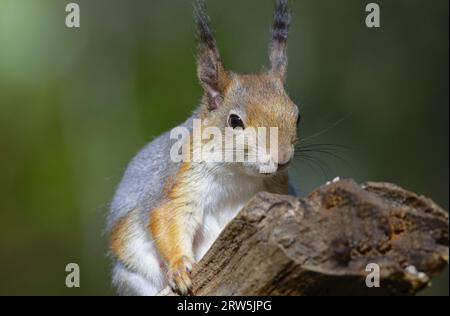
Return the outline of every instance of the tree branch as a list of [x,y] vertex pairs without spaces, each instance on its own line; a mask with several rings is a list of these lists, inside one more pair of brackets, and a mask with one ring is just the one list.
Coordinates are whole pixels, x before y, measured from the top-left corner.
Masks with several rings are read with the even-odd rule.
[[[448,264],[449,244],[449,215],[432,201],[391,184],[383,183],[366,183],[360,186],[350,179],[321,187],[303,199],[266,193],[261,193],[254,197],[224,230],[205,256],[196,266],[192,274],[195,295],[413,295],[428,285],[431,278],[441,271]],[[380,287],[366,287],[366,267],[371,262],[380,266]],[[175,295],[170,289],[166,288],[158,295]]]

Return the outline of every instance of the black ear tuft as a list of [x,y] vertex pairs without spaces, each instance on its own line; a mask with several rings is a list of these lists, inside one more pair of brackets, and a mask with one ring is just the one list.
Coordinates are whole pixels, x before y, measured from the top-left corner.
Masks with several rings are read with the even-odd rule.
[[197,68],[197,75],[204,90],[209,99],[209,109],[216,109],[220,104],[222,94],[228,81],[228,76],[224,69],[217,46],[214,36],[214,34],[206,8],[205,1],[203,0],[197,0],[194,7],[194,15],[196,24],[198,45]]
[[270,48],[270,53],[271,69],[272,73],[280,77],[284,81],[286,76],[287,66],[288,61],[287,52],[287,42],[290,24],[291,24],[291,13],[288,0],[276,0],[276,7],[274,15],[274,20],[272,30],[272,36]]
[[197,0],[194,6],[194,16],[196,24],[197,32],[197,39],[200,45],[205,45],[211,49],[216,49],[216,43],[214,37],[214,32],[211,26],[210,18],[207,13],[205,1],[203,0]]

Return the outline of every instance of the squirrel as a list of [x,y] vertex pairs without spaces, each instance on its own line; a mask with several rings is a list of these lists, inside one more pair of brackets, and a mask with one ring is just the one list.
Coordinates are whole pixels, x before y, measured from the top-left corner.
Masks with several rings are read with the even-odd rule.
[[[294,156],[295,145],[298,139],[297,125],[300,118],[298,107],[289,97],[284,89],[287,67],[287,38],[292,16],[287,0],[276,0],[269,53],[271,67],[261,73],[241,75],[224,69],[204,1],[197,1],[194,10],[198,40],[197,75],[204,92],[199,106],[192,116],[179,126],[185,127],[192,133],[193,120],[200,119],[203,125],[216,127],[222,130],[230,128],[242,133],[249,127],[278,127],[278,148],[276,157],[270,157],[270,161],[275,162],[275,168],[269,173],[260,173],[258,162],[227,162],[185,161],[175,162],[170,159],[170,151],[174,141],[168,132],[158,137],[141,150],[130,163],[117,190],[111,205],[107,221],[112,262],[112,283],[119,295],[155,295],[168,285],[182,295],[192,294],[192,284],[190,274],[193,265],[201,259],[224,228],[250,199],[259,192],[266,191],[273,193],[295,195],[295,189],[288,177],[288,168]],[[246,151],[258,156],[262,145],[247,147]]]

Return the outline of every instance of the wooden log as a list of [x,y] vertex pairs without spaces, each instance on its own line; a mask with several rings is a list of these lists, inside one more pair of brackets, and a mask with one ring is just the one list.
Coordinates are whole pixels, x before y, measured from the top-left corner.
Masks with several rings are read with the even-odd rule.
[[[222,296],[239,295],[413,295],[428,285],[431,278],[440,272],[448,263],[449,245],[449,214],[431,200],[408,191],[392,184],[371,182],[360,185],[351,180],[344,180],[321,187],[303,199],[266,193],[260,193],[251,200],[235,219],[230,222],[201,261],[197,264],[192,273],[194,295],[218,295]],[[373,280],[366,269],[371,262],[379,266],[380,287],[367,287],[366,279]],[[176,295],[167,287],[158,295]]]

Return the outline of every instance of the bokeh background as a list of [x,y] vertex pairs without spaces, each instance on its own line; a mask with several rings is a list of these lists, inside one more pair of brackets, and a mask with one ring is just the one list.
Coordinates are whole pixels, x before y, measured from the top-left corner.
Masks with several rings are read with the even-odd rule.
[[[103,230],[108,204],[129,160],[149,140],[183,121],[196,106],[201,94],[195,74],[195,52],[192,1],[184,0],[123,1],[119,0],[76,0],[81,9],[81,29],[68,29],[65,25],[65,5],[70,1],[54,0],[0,0],[0,294],[89,295],[111,295],[106,239]],[[336,151],[343,159],[317,155],[320,166],[297,161],[292,171],[301,190],[306,193],[336,176],[361,180],[390,181],[432,198],[448,211],[449,169],[448,0],[416,0],[376,1],[381,7],[381,29],[368,29],[365,25],[365,5],[370,1],[296,0],[289,47],[290,64],[287,88],[292,98],[300,105],[303,118],[301,132],[303,136],[317,135],[310,141],[347,146]],[[216,30],[221,53],[227,67],[240,72],[256,72],[267,64],[267,49],[272,13],[272,0],[209,0],[209,8]],[[81,268],[81,286],[78,290],[65,288],[65,265],[75,261]],[[446,271],[423,294],[448,295],[449,279]]]

